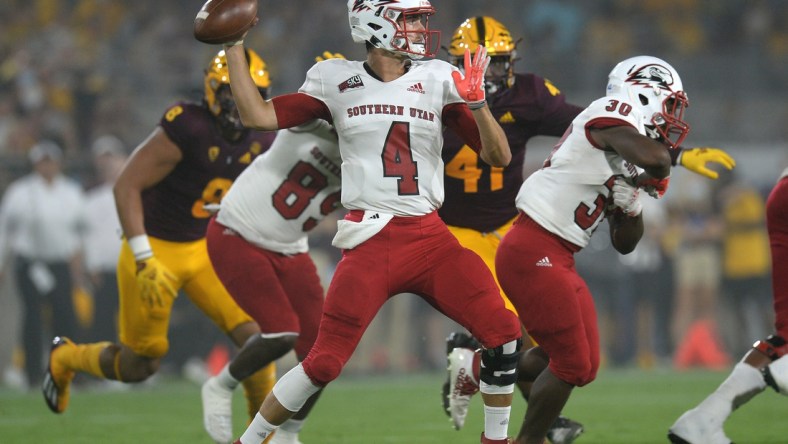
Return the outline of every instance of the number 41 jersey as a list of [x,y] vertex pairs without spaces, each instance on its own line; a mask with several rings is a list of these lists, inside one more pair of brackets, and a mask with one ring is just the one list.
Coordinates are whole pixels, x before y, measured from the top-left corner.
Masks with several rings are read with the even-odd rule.
[[419,216],[435,211],[443,203],[442,118],[444,107],[449,104],[462,103],[451,77],[453,66],[441,60],[413,61],[405,74],[395,80],[383,82],[366,70],[363,62],[333,59],[316,63],[309,71],[300,92],[316,98],[325,103],[333,117],[333,124],[337,130],[342,161],[342,203],[345,208],[377,211],[398,216]]
[[590,137],[589,130],[628,125],[637,129],[640,134],[646,135],[641,113],[620,96],[608,96],[595,101],[576,117],[562,138],[545,161],[543,167],[532,174],[522,185],[516,199],[517,208],[524,212],[544,228],[582,248],[588,244],[591,236],[604,216],[615,177],[622,176],[634,180],[638,170],[634,165],[629,163],[613,149],[597,146]]

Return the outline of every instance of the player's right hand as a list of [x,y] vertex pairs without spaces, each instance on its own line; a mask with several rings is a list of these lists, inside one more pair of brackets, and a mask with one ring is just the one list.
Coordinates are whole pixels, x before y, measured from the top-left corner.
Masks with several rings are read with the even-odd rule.
[[736,165],[735,160],[727,153],[721,149],[708,147],[698,147],[689,149],[682,149],[679,159],[679,164],[691,171],[711,179],[718,179],[719,173],[708,168],[706,163],[711,162],[717,163],[730,170]]
[[249,27],[251,28],[245,32],[239,39],[235,41],[226,42],[222,45],[226,49],[234,46],[238,46],[243,45],[245,39],[252,27],[256,26],[259,21],[259,17],[255,17],[253,24]]
[[668,188],[670,180],[670,176],[660,179],[654,178],[645,173],[638,175],[637,186],[647,192],[652,197],[656,199],[662,198],[666,192]]
[[484,83],[484,76],[487,68],[490,62],[486,47],[480,45],[471,62],[470,50],[466,49],[464,60],[464,75],[458,71],[452,71],[452,77],[460,96],[465,100],[471,110],[482,108],[486,102]]
[[151,309],[161,308],[168,306],[175,297],[177,293],[175,286],[176,280],[175,276],[154,256],[137,262],[137,270],[136,279],[140,292],[140,296],[145,304]]

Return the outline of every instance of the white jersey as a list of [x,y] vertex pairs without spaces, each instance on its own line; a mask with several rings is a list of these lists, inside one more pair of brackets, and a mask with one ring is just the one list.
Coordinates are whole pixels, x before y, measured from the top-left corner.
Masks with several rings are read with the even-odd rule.
[[634,126],[642,135],[646,134],[639,111],[631,106],[623,96],[608,96],[595,101],[576,117],[541,169],[535,172],[523,183],[516,199],[516,206],[547,230],[582,248],[587,245],[592,234],[604,217],[615,176],[634,178],[640,170],[614,151],[595,146],[589,137],[588,129],[627,125]]
[[442,148],[443,141],[441,115],[446,104],[463,103],[451,78],[451,72],[457,68],[441,60],[413,61],[407,73],[394,81],[382,82],[365,70],[363,62],[338,59],[331,59],[317,63],[311,68],[300,91],[324,102],[330,111],[338,134],[342,161],[342,203],[345,208],[375,211],[400,216],[417,216],[430,213],[440,207],[444,198]]
[[256,159],[239,175],[222,201],[217,221],[239,233],[245,240],[262,248],[284,254],[294,254],[308,251],[307,232],[339,205],[340,175],[340,158],[336,135],[330,125],[322,120],[316,120],[300,126],[279,131],[271,147]]

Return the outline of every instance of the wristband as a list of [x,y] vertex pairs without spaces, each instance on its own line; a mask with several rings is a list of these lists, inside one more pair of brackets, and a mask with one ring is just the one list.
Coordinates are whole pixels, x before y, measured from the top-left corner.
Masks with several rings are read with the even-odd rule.
[[152,248],[151,247],[147,235],[143,234],[128,239],[128,243],[134,255],[136,261],[139,262],[149,258],[153,256]]
[[681,155],[684,149],[680,147],[677,147],[673,149],[668,149],[669,154],[671,159],[671,164],[672,166],[676,166],[680,164],[680,161]]
[[244,42],[243,39],[242,39],[235,41],[231,42],[227,42],[223,44],[224,49],[225,48],[229,48],[233,46],[236,46],[243,45]]
[[483,108],[486,104],[486,100],[483,100],[478,102],[468,103],[468,106],[470,110],[477,110]]

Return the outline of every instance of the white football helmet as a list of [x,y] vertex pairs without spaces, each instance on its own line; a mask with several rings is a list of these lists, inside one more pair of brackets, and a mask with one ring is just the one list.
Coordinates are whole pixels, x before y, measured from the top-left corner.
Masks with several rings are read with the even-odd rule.
[[661,141],[674,148],[679,146],[689,132],[689,125],[683,121],[683,114],[689,103],[680,78],[676,70],[668,63],[658,58],[650,56],[637,56],[625,60],[616,65],[610,73],[607,88],[607,95],[622,95],[628,98],[633,106],[640,108],[643,112],[647,135]]
[[412,59],[419,59],[423,57],[434,57],[439,46],[440,32],[429,30],[429,16],[436,12],[428,0],[348,0],[348,12],[351,35],[356,43],[369,42],[372,46],[408,56]]

